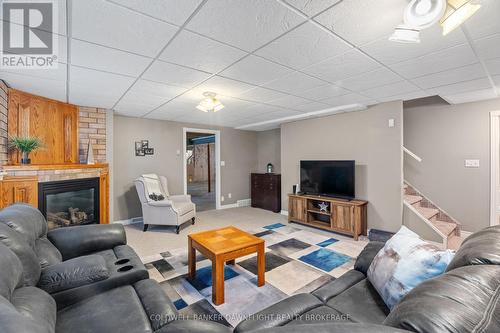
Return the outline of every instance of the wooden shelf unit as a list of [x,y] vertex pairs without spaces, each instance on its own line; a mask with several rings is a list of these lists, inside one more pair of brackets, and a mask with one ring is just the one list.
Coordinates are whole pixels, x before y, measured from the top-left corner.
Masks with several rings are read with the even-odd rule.
[[[322,229],[352,236],[356,241],[360,235],[367,235],[367,201],[359,200],[351,200],[349,201],[326,197],[289,194],[289,213],[288,218],[289,222],[294,222]],[[324,203],[328,205],[327,211],[321,211],[318,207],[318,203]]]

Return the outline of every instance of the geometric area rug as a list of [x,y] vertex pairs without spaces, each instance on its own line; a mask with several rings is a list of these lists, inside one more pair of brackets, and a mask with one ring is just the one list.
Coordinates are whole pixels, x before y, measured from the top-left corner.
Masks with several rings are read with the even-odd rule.
[[310,292],[333,280],[353,268],[356,258],[367,243],[366,240],[355,241],[351,238],[335,234],[327,235],[315,232],[311,229],[303,230],[279,223],[247,231],[265,240],[266,259],[265,278],[266,284],[262,287],[257,287],[257,256],[253,254],[237,259],[234,266],[225,265],[225,303],[217,306],[212,303],[211,261],[207,259],[197,251],[197,270],[195,281],[187,280],[187,248],[176,249],[143,259],[151,278],[157,280],[176,307],[183,318],[195,318],[215,321],[230,327],[234,327],[247,317],[291,295]]

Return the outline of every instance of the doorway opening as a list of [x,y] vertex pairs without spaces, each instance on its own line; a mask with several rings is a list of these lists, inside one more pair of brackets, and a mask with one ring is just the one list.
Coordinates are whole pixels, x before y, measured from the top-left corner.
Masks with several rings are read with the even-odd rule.
[[491,185],[490,218],[490,225],[500,225],[500,111],[493,111],[490,115],[490,125],[491,127],[490,132],[491,142],[490,146],[491,152],[490,158],[491,162],[490,170],[491,174],[490,181],[491,179]]
[[218,162],[219,158],[219,150],[218,152],[219,142],[218,131],[205,130],[199,129],[184,129],[184,181],[185,193],[190,195],[193,202],[196,206],[196,211],[203,211],[217,209],[219,208],[218,195],[220,186]]

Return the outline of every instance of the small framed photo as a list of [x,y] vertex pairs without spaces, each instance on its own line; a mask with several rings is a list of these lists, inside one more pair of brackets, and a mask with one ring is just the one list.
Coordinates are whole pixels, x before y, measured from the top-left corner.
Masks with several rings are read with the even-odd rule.
[[154,148],[145,148],[144,151],[145,155],[154,155]]
[[149,141],[147,140],[143,140],[141,141],[142,145],[143,150],[144,149],[149,147]]
[[136,141],[135,143],[135,147],[136,151],[142,149],[142,142],[140,141]]
[[140,148],[142,149],[136,149],[135,152],[136,152],[136,156],[145,156],[145,152],[144,149]]

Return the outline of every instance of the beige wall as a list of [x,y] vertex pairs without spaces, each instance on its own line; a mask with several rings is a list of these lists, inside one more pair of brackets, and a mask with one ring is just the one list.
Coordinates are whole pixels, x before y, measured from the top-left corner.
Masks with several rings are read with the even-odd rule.
[[[405,179],[413,185],[426,196],[464,225],[462,230],[474,232],[489,225],[490,183],[490,111],[500,110],[500,99],[449,106],[445,105],[440,105],[405,108],[404,113],[404,145],[424,160],[420,163],[409,157],[405,157],[404,169]],[[480,159],[480,167],[476,169],[464,167],[465,159]]]
[[[183,127],[210,129],[216,129],[221,131],[221,161],[225,161],[225,166],[221,168],[221,195],[226,196],[223,205],[234,203],[238,200],[250,198],[249,187],[250,179],[250,173],[256,171],[257,159],[257,134],[254,132],[237,130],[223,127],[212,127],[174,122],[114,116],[113,133],[113,155],[114,173],[113,178],[114,196],[114,220],[120,220],[141,216],[140,204],[132,181],[142,174],[152,172],[164,175],[168,178],[170,193],[177,194],[183,192],[183,162],[182,153]],[[135,157],[134,142],[140,140],[148,140],[155,151],[154,156]],[[232,199],[228,199],[228,193],[232,193]],[[177,150],[181,151],[180,155],[176,154]]]
[[263,173],[267,171],[267,164],[271,162],[274,166],[274,173],[281,173],[281,137],[280,139],[281,132],[279,128],[274,130],[262,131],[257,133],[257,157],[258,165],[257,172]]
[[[402,155],[401,151],[402,139],[402,102],[391,102],[381,104],[370,108],[364,111],[345,113],[326,117],[283,124],[281,130],[282,199],[283,197],[282,209],[287,210],[287,194],[291,192],[293,184],[299,183],[299,161],[308,159],[356,160],[356,196],[360,199],[365,199],[369,201],[368,212],[368,228],[375,228],[395,232],[401,226],[402,214]],[[395,119],[395,128],[389,128],[387,122],[391,118]]]

